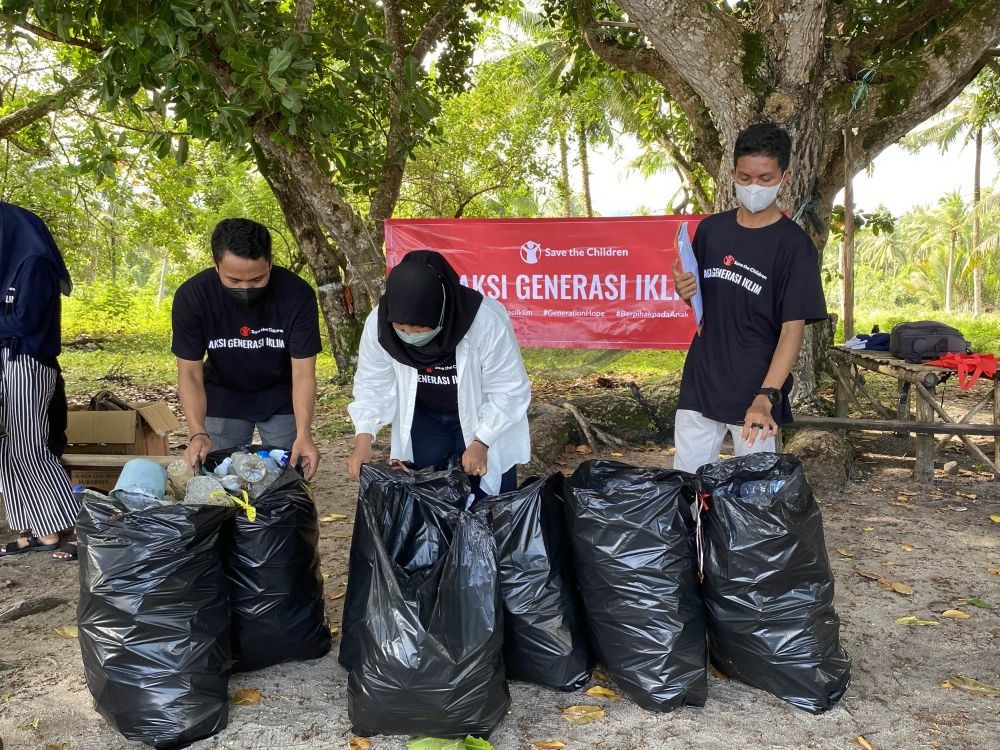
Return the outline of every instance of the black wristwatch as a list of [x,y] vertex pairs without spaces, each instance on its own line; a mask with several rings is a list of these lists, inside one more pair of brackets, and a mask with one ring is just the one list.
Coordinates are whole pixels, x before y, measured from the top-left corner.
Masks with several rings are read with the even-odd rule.
[[767,397],[773,408],[781,404],[782,396],[780,389],[767,387],[763,387],[758,391],[758,395],[763,395]]

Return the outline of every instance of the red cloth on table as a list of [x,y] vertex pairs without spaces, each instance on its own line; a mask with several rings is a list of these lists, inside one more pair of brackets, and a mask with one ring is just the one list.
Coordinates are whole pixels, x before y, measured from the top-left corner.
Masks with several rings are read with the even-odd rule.
[[922,362],[928,366],[938,366],[958,370],[958,385],[964,390],[970,389],[977,381],[981,375],[992,377],[997,373],[997,358],[991,354],[969,354],[949,353],[938,359]]

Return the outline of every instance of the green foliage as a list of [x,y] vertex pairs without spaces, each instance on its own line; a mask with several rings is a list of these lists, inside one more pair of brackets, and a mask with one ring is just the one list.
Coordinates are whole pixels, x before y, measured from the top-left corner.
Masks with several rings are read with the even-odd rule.
[[655,378],[682,369],[685,354],[680,351],[658,350],[594,350],[572,349],[527,349],[522,352],[526,368],[533,381],[549,381],[595,374],[631,375],[639,379]]

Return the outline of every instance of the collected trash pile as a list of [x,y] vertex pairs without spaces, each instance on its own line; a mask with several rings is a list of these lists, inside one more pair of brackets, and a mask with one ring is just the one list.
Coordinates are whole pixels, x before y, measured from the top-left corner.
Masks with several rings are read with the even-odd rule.
[[318,553],[318,518],[307,487],[296,469],[286,465],[287,453],[253,446],[245,450],[212,452],[197,475],[181,460],[165,468],[144,458],[128,462],[110,495],[83,489],[77,531],[80,544],[81,592],[78,608],[78,628],[86,679],[99,713],[127,738],[159,748],[179,748],[222,730],[228,723],[228,679],[232,671],[248,671],[288,661],[319,658],[330,650],[331,638],[323,607],[323,586]]
[[620,689],[644,709],[663,712],[706,703],[708,660],[723,674],[768,692],[814,714],[835,706],[850,680],[850,661],[839,641],[839,620],[832,606],[833,584],[818,507],[797,458],[765,452],[704,466],[697,475],[601,460],[584,462],[568,480],[560,474],[529,480],[514,492],[470,503],[468,479],[458,466],[414,472],[368,464],[362,470],[339,659],[348,672],[348,711],[355,734],[420,734],[441,737],[489,736],[502,719],[510,704],[507,677],[571,692],[587,684],[596,661],[601,664]]

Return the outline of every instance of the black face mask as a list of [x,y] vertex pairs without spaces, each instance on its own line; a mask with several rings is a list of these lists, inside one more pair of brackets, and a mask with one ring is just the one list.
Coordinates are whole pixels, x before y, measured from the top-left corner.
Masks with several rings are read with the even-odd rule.
[[259,302],[267,291],[267,285],[259,287],[245,288],[236,288],[224,286],[225,291],[233,298],[244,306],[253,306]]

